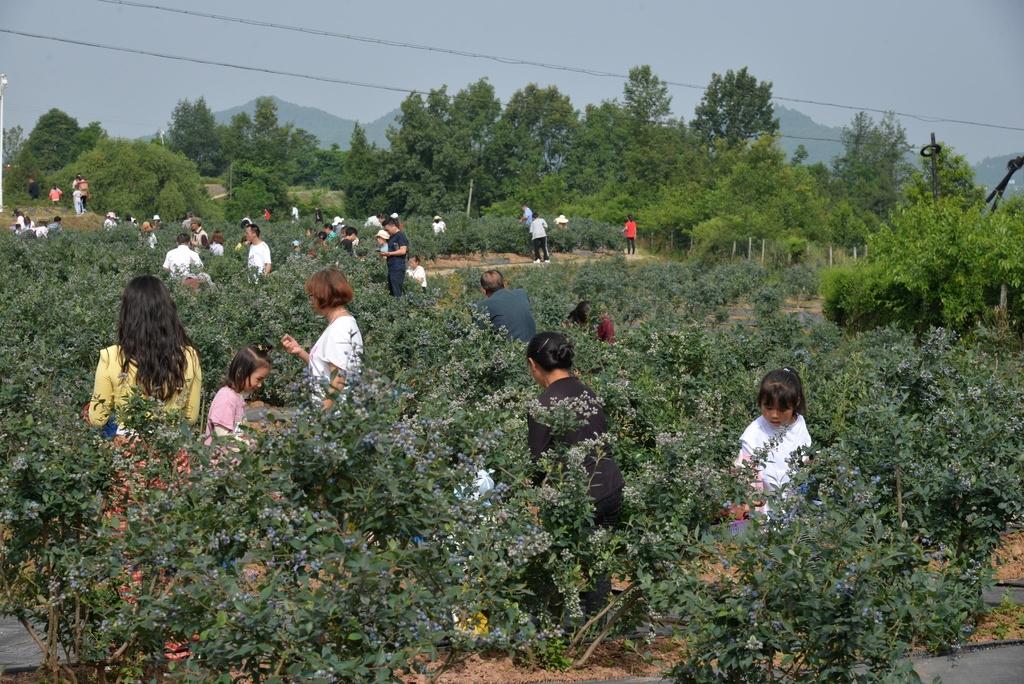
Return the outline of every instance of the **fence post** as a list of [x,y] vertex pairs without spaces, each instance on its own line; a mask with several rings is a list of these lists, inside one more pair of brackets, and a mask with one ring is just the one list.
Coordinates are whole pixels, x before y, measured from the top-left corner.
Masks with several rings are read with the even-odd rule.
[[760,261],[761,265],[764,265],[765,259],[765,249],[766,241],[763,237],[762,239],[761,252],[761,257]]
[[830,242],[829,247],[829,266],[832,267],[833,265],[833,246]]
[[858,257],[857,248],[855,245],[853,248],[853,260],[856,261]]
[[737,242],[734,240],[732,244],[732,257],[735,258],[736,254],[737,246]]
[[869,244],[865,243],[863,254],[863,258],[867,259],[868,257],[868,245]]

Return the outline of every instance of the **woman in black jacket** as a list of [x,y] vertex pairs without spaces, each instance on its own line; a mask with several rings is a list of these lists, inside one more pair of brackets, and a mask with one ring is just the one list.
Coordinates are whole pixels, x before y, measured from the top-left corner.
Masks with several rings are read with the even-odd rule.
[[[571,373],[574,352],[571,342],[561,333],[547,332],[535,335],[527,345],[527,361],[530,372],[534,379],[544,390],[538,399],[543,408],[571,401],[577,404],[578,427],[559,434],[532,416],[528,416],[528,444],[535,462],[554,445],[572,446],[579,443],[600,438],[608,432],[607,418],[597,397],[592,390]],[[585,456],[584,466],[588,479],[588,492],[594,504],[594,522],[596,526],[613,527],[618,523],[621,509],[624,480],[615,461],[602,445],[594,445]],[[595,582],[594,590],[586,592],[581,596],[584,612],[589,615],[596,613],[607,599],[611,584],[607,577],[598,577]],[[545,478],[545,473],[539,473],[537,484]]]

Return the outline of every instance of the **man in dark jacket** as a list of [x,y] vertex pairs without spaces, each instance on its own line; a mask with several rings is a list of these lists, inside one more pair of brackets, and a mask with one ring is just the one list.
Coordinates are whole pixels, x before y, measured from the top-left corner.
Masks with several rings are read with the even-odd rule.
[[481,289],[487,298],[478,304],[480,312],[488,317],[492,326],[497,330],[502,331],[511,338],[527,343],[537,331],[526,290],[520,289],[506,290],[502,274],[496,270],[488,270],[481,275],[480,282]]

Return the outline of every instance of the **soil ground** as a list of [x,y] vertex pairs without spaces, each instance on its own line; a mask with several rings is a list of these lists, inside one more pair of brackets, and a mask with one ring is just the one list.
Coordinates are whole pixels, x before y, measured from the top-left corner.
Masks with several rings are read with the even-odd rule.
[[[428,275],[446,275],[462,269],[487,267],[501,269],[529,266],[543,267],[567,263],[579,263],[612,256],[614,253],[607,251],[596,252],[580,250],[575,252],[552,254],[552,264],[534,265],[531,256],[514,253],[495,253],[445,256],[426,261],[424,265]],[[624,257],[629,261],[640,261],[653,258],[649,255],[640,253]]]

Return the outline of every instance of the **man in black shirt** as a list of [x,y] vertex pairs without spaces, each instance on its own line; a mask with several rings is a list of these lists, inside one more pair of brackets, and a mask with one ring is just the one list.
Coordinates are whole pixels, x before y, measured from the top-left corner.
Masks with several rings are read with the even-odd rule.
[[391,217],[385,223],[385,227],[390,236],[387,245],[387,251],[382,252],[382,256],[386,257],[388,270],[388,284],[391,295],[397,298],[403,295],[404,282],[406,275],[406,257],[408,252],[409,242],[396,217]]

